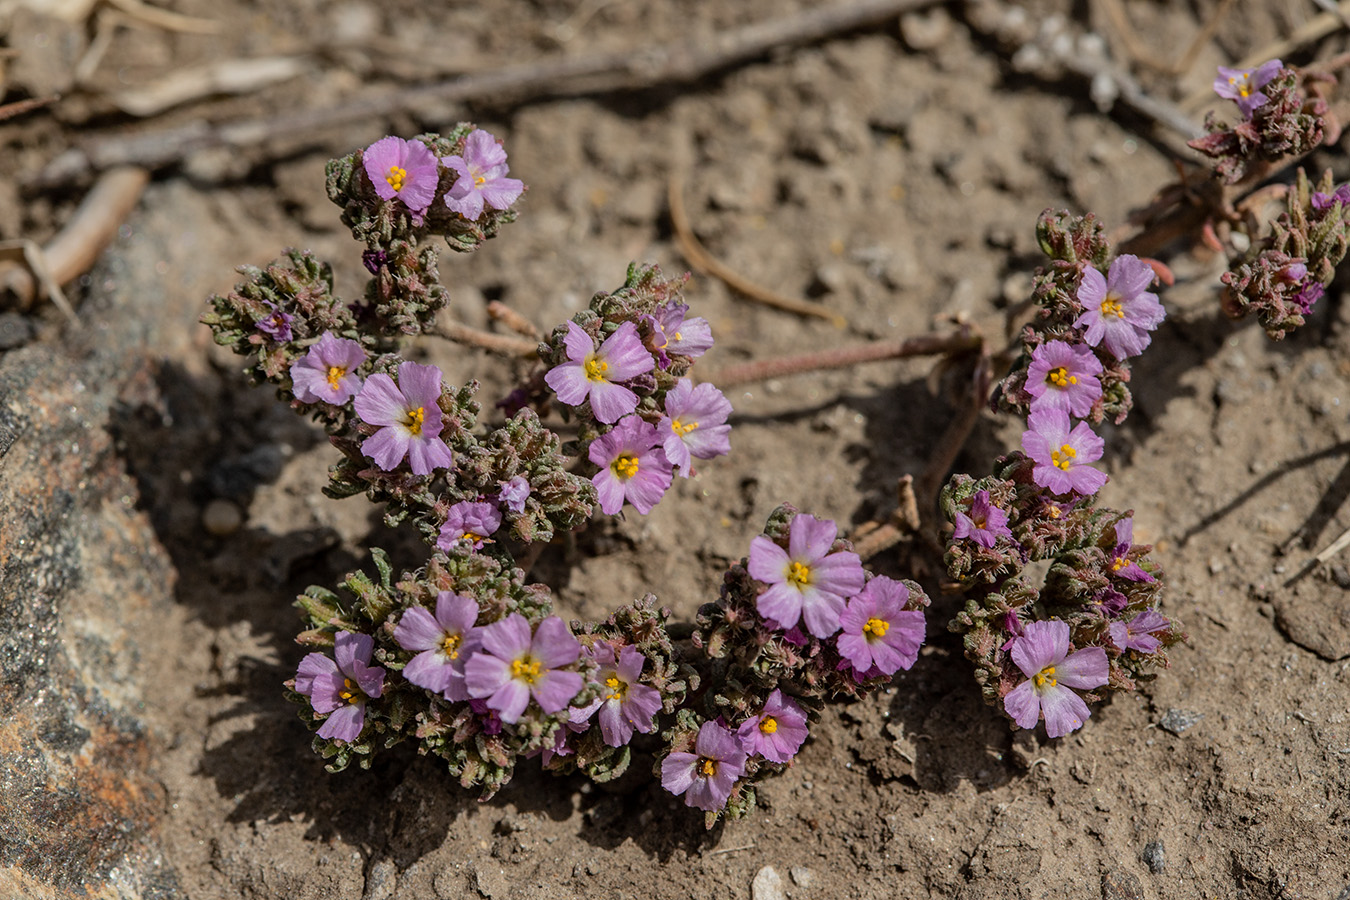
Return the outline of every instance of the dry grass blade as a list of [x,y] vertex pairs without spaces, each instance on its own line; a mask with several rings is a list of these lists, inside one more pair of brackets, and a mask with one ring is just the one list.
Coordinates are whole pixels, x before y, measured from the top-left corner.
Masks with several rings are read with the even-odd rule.
[[152,116],[176,106],[214,95],[250,93],[303,74],[310,66],[302,57],[274,56],[249,59],[232,59],[176,71],[150,84],[109,94],[107,99],[121,110],[135,116],[145,117]]
[[190,16],[146,4],[138,0],[106,0],[109,4],[138,22],[168,31],[199,34],[219,34],[223,29],[223,25],[218,21]]

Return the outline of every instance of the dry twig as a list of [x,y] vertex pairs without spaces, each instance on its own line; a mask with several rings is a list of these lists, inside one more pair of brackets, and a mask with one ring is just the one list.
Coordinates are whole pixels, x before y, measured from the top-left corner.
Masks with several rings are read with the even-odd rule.
[[879,341],[794,356],[765,359],[729,366],[708,375],[706,380],[725,387],[757,382],[782,376],[850,367],[863,363],[918,356],[965,352],[980,349],[984,339],[962,330],[942,335],[926,335],[905,339]]
[[307,139],[320,130],[365,120],[381,121],[429,102],[519,102],[546,97],[647,88],[662,83],[690,81],[758,57],[775,48],[810,43],[934,4],[937,0],[856,0],[822,7],[812,7],[799,14],[745,26],[714,37],[659,44],[619,53],[579,55],[509,66],[420,87],[401,86],[359,98],[346,99],[337,105],[306,110],[291,110],[266,118],[214,125],[203,122],[164,130],[93,138],[59,156],[29,181],[34,188],[68,183],[91,172],[128,164],[152,168],[173,163],[192,153],[212,147],[255,151],[260,142],[280,138]]
[[525,358],[537,357],[538,342],[524,340],[505,335],[500,335],[480,330],[455,322],[443,322],[438,324],[436,334],[454,342],[483,349],[506,357]]

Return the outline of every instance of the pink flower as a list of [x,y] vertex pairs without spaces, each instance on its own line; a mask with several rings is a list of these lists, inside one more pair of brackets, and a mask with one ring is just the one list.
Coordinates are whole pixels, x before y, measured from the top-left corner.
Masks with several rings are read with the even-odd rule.
[[653,370],[654,362],[650,354],[643,346],[633,322],[624,322],[597,349],[589,335],[574,322],[567,322],[568,333],[564,340],[568,359],[545,374],[545,382],[557,395],[560,402],[575,407],[588,400],[596,420],[605,424],[613,424],[636,409],[639,399],[631,390],[618,383]]
[[1032,730],[1043,713],[1048,737],[1055,738],[1078,729],[1091,716],[1087,704],[1072,689],[1089,690],[1107,684],[1109,667],[1105,650],[1100,647],[1089,647],[1070,653],[1070,628],[1065,622],[1054,620],[1026,623],[1022,636],[1015,639],[1011,651],[1013,661],[1028,679],[1015,687],[1004,698],[1005,710],[1019,727]]
[[341,631],[335,636],[334,653],[336,661],[320,653],[310,653],[301,661],[294,683],[296,692],[309,697],[313,711],[327,717],[317,732],[319,737],[351,742],[359,737],[364,725],[364,716],[367,700],[381,697],[386,671],[382,667],[369,665],[374,645],[373,638],[368,635]]
[[441,527],[436,545],[439,549],[448,552],[457,544],[463,542],[475,550],[481,549],[487,539],[500,528],[502,519],[501,512],[493,503],[463,501],[453,504],[449,509],[446,522]]
[[606,641],[597,641],[589,653],[599,666],[594,676],[601,689],[601,696],[579,716],[574,716],[575,721],[585,720],[596,714],[604,741],[608,746],[621,747],[630,741],[635,730],[644,733],[650,733],[655,728],[654,717],[662,709],[662,699],[659,690],[639,682],[646,658],[637,647],[630,645],[623,646],[616,657],[613,645]]
[[634,415],[625,418],[611,431],[592,442],[588,450],[588,458],[601,470],[591,479],[596,488],[602,511],[608,515],[618,514],[626,501],[644,516],[660,501],[673,482],[673,470],[664,452],[658,445],[659,439],[656,427]]
[[583,687],[585,681],[578,672],[564,669],[576,663],[582,648],[558,616],[550,616],[541,621],[532,634],[528,621],[520,613],[512,613],[505,618],[484,627],[481,636],[481,651],[474,654],[465,665],[465,683],[470,697],[485,699],[487,708],[496,711],[504,723],[513,724],[519,721],[532,697],[544,713],[551,714],[566,708]]
[[684,795],[686,805],[711,812],[721,809],[726,803],[737,781],[744,772],[746,756],[740,745],[738,737],[726,728],[714,722],[704,722],[699,731],[693,752],[672,752],[662,761],[661,770],[662,787],[674,795]]
[[858,680],[879,675],[890,675],[913,666],[925,637],[925,620],[922,611],[904,609],[910,593],[904,584],[885,576],[875,576],[849,604],[841,616],[842,631],[835,641],[838,652],[854,670]]
[[398,366],[398,383],[382,372],[371,375],[354,401],[354,409],[364,423],[380,427],[361,444],[362,453],[373,460],[383,471],[392,471],[407,457],[414,475],[430,475],[434,469],[450,467],[453,462],[451,451],[439,436],[443,426],[439,404],[442,372],[434,366],[403,362]]
[[1027,375],[1026,388],[1033,398],[1030,408],[1034,411],[1041,409],[1060,409],[1075,417],[1084,418],[1090,414],[1094,404],[1102,396],[1102,385],[1097,377],[1103,370],[1103,366],[1092,351],[1083,345],[1072,345],[1062,341],[1052,340],[1035,349]]
[[442,590],[438,595],[435,615],[421,606],[412,607],[403,614],[394,630],[394,639],[406,650],[419,652],[403,669],[403,675],[410,683],[442,694],[451,702],[469,699],[464,682],[464,665],[479,646],[479,629],[473,628],[479,612],[478,604],[470,597]]
[[1128,649],[1144,653],[1153,653],[1161,647],[1161,641],[1153,636],[1154,632],[1161,631],[1170,627],[1170,621],[1155,609],[1151,608],[1139,613],[1128,622],[1112,622],[1109,626],[1109,632],[1114,645],[1123,652]]
[[430,206],[435,196],[439,178],[439,166],[436,156],[422,143],[391,136],[377,141],[364,151],[362,158],[364,168],[378,196],[387,201],[398,197],[413,215],[414,221],[420,224],[423,214]]
[[781,630],[788,630],[804,619],[808,631],[817,638],[826,638],[838,631],[846,598],[855,594],[863,587],[865,577],[858,554],[845,551],[829,552],[838,533],[834,521],[817,519],[811,515],[799,514],[791,522],[787,552],[766,535],[757,536],[752,540],[748,563],[749,574],[769,588],[757,598],[757,611]]
[[1022,448],[1034,462],[1033,475],[1034,482],[1058,494],[1075,493],[1086,496],[1095,494],[1108,479],[1106,474],[1088,465],[1102,457],[1104,442],[1082,421],[1070,431],[1068,415],[1060,410],[1048,409],[1032,413],[1028,418],[1029,429],[1022,436]]
[[506,210],[519,198],[524,189],[523,181],[506,177],[509,167],[506,162],[507,154],[495,137],[488,132],[478,129],[468,134],[463,156],[451,156],[444,160],[445,166],[455,171],[458,177],[445,197],[445,203],[453,211],[470,220],[477,220],[481,215],[485,204],[493,209]]
[[1269,99],[1260,89],[1277,77],[1284,67],[1280,59],[1273,59],[1253,69],[1240,69],[1218,66],[1218,75],[1213,83],[1213,88],[1218,96],[1235,101],[1245,118],[1250,119],[1255,109],[1261,106]]
[[657,426],[666,456],[672,464],[680,468],[682,476],[688,478],[691,468],[691,458],[710,459],[728,453],[730,449],[729,434],[731,426],[725,422],[732,410],[731,404],[717,388],[707,382],[696,385],[688,378],[681,378],[665,396],[665,414]]
[[1089,265],[1085,268],[1076,298],[1087,310],[1073,323],[1076,328],[1085,328],[1084,339],[1090,346],[1104,345],[1113,356],[1122,360],[1140,353],[1147,347],[1151,339],[1149,334],[1166,316],[1156,294],[1146,291],[1156,277],[1156,272],[1146,263],[1133,255],[1121,255],[1112,262],[1106,277]]
[[1007,526],[1008,516],[1002,509],[990,503],[988,491],[982,489],[974,495],[968,515],[958,510],[955,514],[953,540],[969,539],[986,548],[992,548],[1000,537],[1012,538],[1012,532]]
[[324,332],[316,343],[311,346],[305,356],[292,364],[290,371],[295,397],[303,403],[324,403],[340,406],[360,391],[362,382],[356,371],[366,360],[367,354],[356,341],[336,337],[330,332]]
[[780,689],[773,689],[760,713],[743,722],[737,732],[743,750],[749,755],[759,755],[773,762],[787,763],[796,755],[808,735],[806,714],[796,702],[782,695]]

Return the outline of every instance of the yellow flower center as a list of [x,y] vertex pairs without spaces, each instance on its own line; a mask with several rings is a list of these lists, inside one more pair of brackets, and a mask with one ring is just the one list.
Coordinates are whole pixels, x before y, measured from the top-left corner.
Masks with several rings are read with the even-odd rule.
[[776,720],[771,716],[764,716],[761,720],[758,727],[762,734],[774,734],[779,729]]
[[673,335],[675,341],[682,341],[682,332],[676,331]]
[[677,418],[672,420],[671,426],[674,433],[678,436],[682,437],[695,430],[700,427],[698,422],[685,423],[680,419]]
[[1250,73],[1243,73],[1238,76],[1231,76],[1228,80],[1231,85],[1235,86],[1242,98],[1245,99],[1251,95],[1251,87],[1249,81],[1250,77]]
[[343,689],[338,692],[338,697],[348,704],[353,704],[361,701],[362,695],[360,691],[355,687],[350,679],[344,678],[343,685]]
[[1129,565],[1129,560],[1123,557],[1115,557],[1111,565],[1112,572],[1117,572]]
[[1062,511],[1056,504],[1049,504],[1046,508],[1046,514],[1052,519],[1058,519],[1062,516]]
[[1069,375],[1065,367],[1057,367],[1049,371],[1046,378],[1046,382],[1060,388],[1065,388],[1070,385],[1077,384],[1078,380],[1076,376]]
[[403,189],[407,178],[407,171],[399,166],[395,165],[390,167],[386,179],[387,183],[397,192]]
[[1067,443],[1062,445],[1059,450],[1052,451],[1051,457],[1053,465],[1061,470],[1066,471],[1070,468],[1072,461],[1076,456],[1076,450]]
[[336,391],[339,386],[339,382],[347,373],[346,367],[338,366],[329,366],[327,369],[327,381],[331,389]]
[[485,541],[487,537],[475,533],[471,531],[466,531],[461,535],[461,539],[469,541],[475,544],[481,541]]
[[459,652],[459,648],[462,642],[462,636],[457,634],[453,635],[446,634],[441,643],[442,651],[449,659],[454,660],[458,658]]
[[486,180],[485,176],[478,174],[474,174],[474,182],[476,187],[480,187],[485,184]]
[[717,761],[707,758],[701,758],[698,763],[698,770],[703,776],[710,777],[716,776],[717,768]]
[[528,655],[513,660],[511,665],[512,677],[522,680],[532,685],[539,675],[541,667],[539,662]]
[[1053,665],[1044,668],[1033,677],[1034,686],[1039,689],[1048,686],[1053,687],[1057,685],[1056,670]]
[[406,426],[413,436],[420,436],[422,431],[425,418],[425,407],[418,407],[417,409],[409,411],[403,423]]
[[605,684],[609,691],[606,699],[617,700],[622,700],[626,694],[627,684],[614,673],[605,679]]
[[609,367],[607,362],[592,355],[587,357],[583,365],[584,371],[588,380],[593,381],[604,381],[606,373]]
[[639,461],[637,457],[629,453],[625,453],[614,460],[610,466],[612,472],[620,479],[626,481],[636,476],[639,470]]
[[1124,313],[1121,301],[1119,295],[1114,292],[1110,292],[1102,302],[1100,308],[1100,313],[1103,317],[1109,315],[1113,315],[1119,318],[1124,318]]
[[885,636],[890,626],[890,622],[873,617],[868,619],[863,628],[863,633],[871,635],[877,638],[881,638]]
[[793,561],[789,566],[786,573],[788,581],[794,583],[799,586],[804,586],[810,583],[811,577],[811,571],[810,567],[799,562]]

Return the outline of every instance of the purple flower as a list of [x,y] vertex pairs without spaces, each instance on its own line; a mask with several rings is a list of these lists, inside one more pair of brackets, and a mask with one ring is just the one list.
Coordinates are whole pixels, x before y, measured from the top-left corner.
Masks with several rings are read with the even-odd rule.
[[385,671],[382,667],[369,665],[374,645],[372,636],[341,631],[335,637],[334,654],[336,661],[320,653],[310,653],[301,662],[294,682],[296,692],[308,697],[315,712],[328,717],[316,733],[323,738],[351,742],[358,738],[363,728],[366,701],[382,695]]
[[493,503],[462,501],[451,505],[446,520],[440,530],[436,546],[447,553],[461,542],[467,543],[474,550],[481,549],[488,537],[500,527],[502,519],[500,510]]
[[1235,101],[1245,118],[1250,119],[1255,109],[1264,104],[1269,98],[1259,90],[1276,77],[1284,67],[1280,59],[1273,59],[1253,69],[1240,69],[1218,66],[1218,75],[1213,83],[1213,89],[1219,97]]
[[524,476],[516,475],[507,481],[500,483],[499,502],[510,512],[518,515],[524,513],[526,501],[531,493],[531,486],[529,482]]
[[1152,653],[1159,649],[1161,642],[1153,633],[1168,628],[1171,622],[1155,609],[1150,608],[1141,612],[1128,622],[1112,622],[1109,627],[1112,642],[1122,651],[1129,649],[1144,653]]
[[373,275],[378,275],[380,270],[388,264],[388,255],[387,251],[381,250],[368,250],[362,252],[362,263],[369,273]]
[[1299,306],[1303,314],[1308,314],[1317,300],[1322,297],[1326,288],[1317,280],[1309,276],[1306,264],[1302,261],[1296,261],[1284,266],[1278,273],[1278,281],[1296,287],[1297,291],[1291,301]]
[[670,364],[670,353],[694,359],[704,354],[714,344],[710,326],[706,319],[699,317],[686,320],[688,305],[676,301],[672,301],[652,315],[643,317],[653,328],[649,347],[656,354],[661,368],[666,369]]
[[470,220],[479,219],[485,204],[493,209],[504,210],[510,207],[520,196],[524,189],[523,181],[505,177],[509,169],[506,152],[496,138],[488,132],[478,128],[467,136],[463,156],[451,156],[444,160],[445,166],[454,170],[458,177],[445,197],[445,203],[453,211]]
[[592,479],[596,488],[602,511],[609,516],[618,513],[626,500],[640,513],[645,515],[660,501],[673,482],[673,470],[664,452],[658,445],[659,440],[657,429],[637,416],[628,416],[608,433],[593,441],[588,450],[589,460],[601,469]]
[[394,639],[407,651],[421,651],[403,668],[403,676],[412,684],[443,694],[448,701],[467,701],[468,695],[464,681],[464,665],[479,646],[480,634],[474,627],[479,611],[477,603],[470,597],[447,591],[438,593],[435,615],[423,607],[415,606],[405,612],[394,629]]
[[709,459],[728,453],[730,448],[729,437],[730,425],[725,423],[732,410],[731,404],[716,387],[709,383],[694,384],[689,378],[681,378],[667,394],[665,400],[665,414],[657,425],[666,456],[672,464],[680,467],[682,476],[689,477],[692,457]]
[[568,361],[553,368],[545,375],[545,381],[565,405],[578,406],[588,398],[596,420],[610,425],[637,408],[638,398],[631,390],[618,383],[653,370],[654,364],[652,357],[644,347],[633,322],[625,322],[596,349],[590,336],[574,322],[567,322],[568,333],[564,340]]
[[481,638],[481,650],[470,657],[465,665],[465,679],[470,698],[486,698],[487,707],[497,711],[502,721],[511,724],[518,722],[532,697],[545,713],[555,713],[565,708],[582,688],[585,681],[578,672],[562,669],[578,661],[582,649],[561,618],[552,615],[540,622],[532,635],[529,623],[520,613],[512,613],[505,618],[484,627]]
[[1117,360],[1140,354],[1151,341],[1149,334],[1166,316],[1156,294],[1146,290],[1156,277],[1154,270],[1138,257],[1129,254],[1117,257],[1111,264],[1106,278],[1091,265],[1085,268],[1076,297],[1086,310],[1074,323],[1074,327],[1085,328],[1084,340],[1093,347],[1102,344]]
[[922,611],[904,609],[910,593],[904,584],[885,576],[875,576],[848,604],[841,616],[842,632],[836,640],[838,652],[854,670],[859,680],[877,675],[892,675],[901,669],[909,670],[915,662],[925,637],[926,625]]
[[383,471],[392,471],[407,457],[414,475],[429,475],[434,469],[451,466],[453,461],[450,449],[439,436],[442,429],[442,415],[438,402],[441,395],[441,371],[435,366],[404,362],[398,366],[398,383],[382,372],[371,375],[354,401],[355,411],[364,423],[380,427],[361,444],[362,453],[373,460]]
[[778,763],[787,763],[796,755],[808,735],[807,718],[800,706],[790,698],[784,697],[779,689],[773,689],[760,713],[742,723],[737,732],[746,755],[759,755],[768,760]]
[[684,795],[686,805],[711,812],[721,809],[729,798],[737,780],[744,772],[746,756],[736,735],[716,722],[704,722],[695,741],[695,752],[672,752],[662,762],[662,787],[674,795]]
[[1031,410],[1046,409],[1059,409],[1075,417],[1084,418],[1090,414],[1094,404],[1102,396],[1102,385],[1097,377],[1103,370],[1103,366],[1092,351],[1083,345],[1072,345],[1063,341],[1052,340],[1035,349],[1027,375],[1026,388],[1032,397]]
[[1132,518],[1123,518],[1115,524],[1117,543],[1112,554],[1110,570],[1113,574],[1131,581],[1140,582],[1154,582],[1154,577],[1141,568],[1138,564],[1127,557],[1132,547]]
[[343,404],[361,390],[362,381],[355,371],[368,357],[357,341],[339,338],[326,331],[304,356],[291,365],[290,373],[296,398],[304,403],[327,403],[335,405]]
[[958,510],[955,514],[953,540],[969,539],[986,548],[992,548],[999,537],[1012,537],[1012,532],[1007,526],[1008,516],[1002,509],[990,503],[988,491],[982,490],[975,494],[968,515]]
[[1350,184],[1337,186],[1332,194],[1313,192],[1310,198],[1310,204],[1314,210],[1322,211],[1330,208],[1336,203],[1340,203],[1343,209],[1350,208]]
[[278,342],[286,342],[292,340],[292,323],[295,317],[284,312],[269,301],[266,305],[269,310],[268,315],[256,323],[257,329]]
[[1016,686],[1004,698],[1005,710],[1019,727],[1032,730],[1043,712],[1048,736],[1054,738],[1070,733],[1080,727],[1091,714],[1085,703],[1072,689],[1087,690],[1107,684],[1109,668],[1105,650],[1100,647],[1089,647],[1070,653],[1070,627],[1061,620],[1026,623],[1022,637],[1017,638],[1011,649],[1011,658],[1028,680]]
[[1128,604],[1128,598],[1123,594],[1110,588],[1106,588],[1094,596],[1092,603],[1095,605],[1096,611],[1106,618],[1113,618],[1123,611]]
[[808,631],[817,638],[826,638],[838,631],[846,599],[862,589],[865,578],[860,559],[856,553],[844,551],[831,553],[830,549],[837,534],[836,524],[830,520],[819,520],[810,515],[800,514],[790,523],[789,548],[786,552],[767,536],[759,535],[752,540],[747,569],[751,576],[770,587],[758,597],[757,608],[760,615],[773,621],[776,628],[788,630],[804,619]]
[[422,143],[389,136],[374,143],[363,152],[363,166],[378,196],[387,201],[398,197],[411,212],[416,223],[420,224],[423,214],[430,206],[435,197],[439,178],[439,165],[436,156]]
[[628,645],[623,647],[616,658],[613,646],[608,641],[599,641],[591,649],[590,655],[596,662],[598,667],[595,678],[601,689],[601,697],[575,718],[581,721],[596,713],[605,744],[617,748],[628,743],[635,730],[649,734],[654,728],[654,717],[662,707],[662,697],[657,689],[638,682],[647,659],[636,646]]
[[1319,281],[1309,280],[1301,286],[1300,290],[1292,299],[1300,308],[1304,315],[1309,314],[1317,301],[1324,295],[1325,288]]
[[1034,462],[1033,477],[1035,482],[1057,494],[1073,492],[1086,496],[1095,494],[1107,480],[1107,475],[1087,464],[1101,458],[1105,443],[1085,423],[1079,422],[1070,432],[1068,415],[1060,410],[1049,409],[1031,413],[1028,420],[1029,430],[1022,435],[1022,448]]

